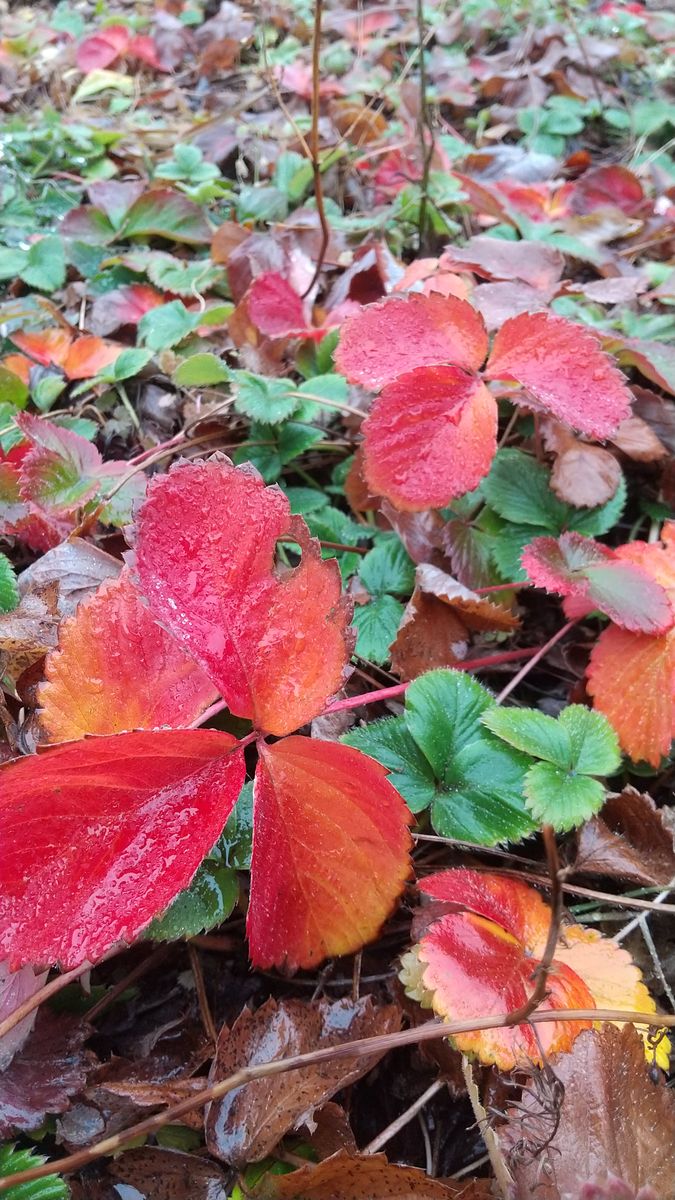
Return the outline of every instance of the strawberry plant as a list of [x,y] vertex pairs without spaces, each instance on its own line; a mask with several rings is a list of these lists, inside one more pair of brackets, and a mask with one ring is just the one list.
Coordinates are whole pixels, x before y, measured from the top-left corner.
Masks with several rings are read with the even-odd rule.
[[438,1200],[671,1200],[675,1192],[675,1102],[668,1086],[675,1001],[668,919],[674,913],[675,439],[673,105],[667,91],[674,24],[666,4],[501,3],[498,23],[488,0],[394,5],[277,0],[268,13],[240,0],[138,0],[134,3],[3,5],[0,74],[0,1193],[14,1200],[106,1200],[114,1194],[187,1200],[366,1200],[386,1195]]

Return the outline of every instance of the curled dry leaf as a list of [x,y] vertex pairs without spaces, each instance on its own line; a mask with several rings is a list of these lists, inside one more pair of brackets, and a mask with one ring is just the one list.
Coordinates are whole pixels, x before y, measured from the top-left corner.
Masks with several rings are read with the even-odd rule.
[[484,599],[438,568],[428,563],[422,563],[417,566],[415,576],[415,590],[407,606],[391,651],[393,669],[405,679],[414,678],[426,670],[455,665],[465,656],[471,632],[484,631],[513,632],[520,622],[507,608]]
[[79,538],[72,538],[48,551],[22,572],[19,578],[19,590],[23,596],[38,586],[54,583],[58,584],[57,610],[61,618],[72,616],[80,602],[93,594],[105,580],[116,579],[122,568],[121,562],[94,545]]
[[[533,1154],[526,1151],[550,1141],[551,1119],[541,1115],[541,1106],[528,1092],[523,1093],[520,1110],[512,1112],[512,1123],[499,1132],[503,1149],[510,1152],[520,1196],[537,1196],[538,1200],[583,1200],[604,1195],[584,1187],[588,1183],[606,1187],[611,1176],[618,1176],[628,1188],[622,1195],[634,1196],[638,1189],[651,1187],[656,1200],[670,1200],[675,1193],[675,1103],[671,1092],[648,1077],[641,1040],[630,1025],[620,1030],[610,1026],[580,1034],[570,1052],[559,1057],[554,1065],[554,1071],[564,1088],[558,1128],[546,1150]],[[608,1196],[619,1196],[623,1193],[609,1190]]]
[[84,1049],[84,1044],[92,1030],[81,1018],[70,1015],[56,1015],[45,1008],[38,1013],[36,1025],[23,1047],[0,1076],[0,1137],[7,1138],[18,1132],[25,1132],[39,1128],[47,1114],[63,1113],[69,1106],[70,1097],[82,1088],[93,1061],[93,1055]]
[[[639,416],[634,415],[623,420],[612,438],[613,444],[621,451],[634,461],[643,462],[651,462],[658,461],[668,456],[668,450],[649,423]],[[647,389],[633,389],[645,393]],[[664,403],[660,397],[654,397]]]
[[585,824],[579,832],[575,870],[629,880],[637,883],[664,887],[675,878],[675,810],[669,807],[658,809],[648,794],[642,794],[629,785],[620,793],[609,796],[600,814]]
[[[16,972],[10,972],[8,962],[0,962],[0,1023],[19,1008],[23,1002],[40,990],[46,979],[46,973],[35,973],[31,965],[27,965]],[[34,1025],[38,1009],[28,1015],[11,1030],[0,1038],[0,1072],[4,1071],[28,1037]]]
[[59,629],[58,647],[48,654],[45,664],[45,682],[39,689],[40,727],[49,742],[65,741],[91,734],[112,734],[129,730],[165,727],[180,728],[188,727],[219,694],[202,670],[152,618],[125,568],[119,577],[104,583]]
[[[319,1107],[337,1092],[365,1075],[381,1057],[382,1053],[353,1059],[328,1061],[309,1067],[257,1080],[230,1093],[210,1106],[206,1121],[207,1148],[218,1158],[235,1166],[262,1160],[288,1131],[302,1124],[306,1114]],[[322,1000],[309,1003],[298,1000],[269,1001],[254,1013],[245,1008],[230,1029],[221,1033],[209,1079],[213,1083],[223,1080],[241,1068],[370,1036],[394,1032],[400,1028],[400,1010],[397,1005],[376,1005],[370,996],[355,1002],[345,999],[332,1003]]]
[[15,679],[29,666],[43,656],[45,652],[56,644],[59,621],[58,604],[58,583],[54,582],[37,586],[23,596],[17,608],[0,616],[0,672]]
[[559,499],[576,507],[595,507],[606,503],[616,492],[622,477],[621,469],[615,457],[605,449],[575,440],[556,458],[551,475],[550,486]]
[[317,1165],[310,1164],[286,1175],[266,1175],[253,1193],[258,1200],[370,1200],[388,1197],[404,1200],[486,1200],[492,1195],[490,1180],[467,1179],[459,1181],[433,1179],[417,1168],[390,1164],[383,1154],[358,1157],[341,1152]]

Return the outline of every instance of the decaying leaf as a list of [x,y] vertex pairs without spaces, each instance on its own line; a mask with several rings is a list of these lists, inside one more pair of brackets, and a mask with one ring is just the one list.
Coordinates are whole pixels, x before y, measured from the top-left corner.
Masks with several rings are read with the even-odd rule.
[[[305,1115],[369,1071],[380,1058],[379,1054],[355,1059],[329,1061],[318,1065],[254,1081],[245,1088],[237,1089],[210,1106],[206,1122],[207,1146],[217,1158],[234,1165],[263,1159],[288,1131],[302,1124]],[[395,1005],[376,1005],[369,996],[354,1003],[350,1000],[305,1002],[298,1000],[269,1001],[254,1013],[245,1008],[230,1030],[224,1030],[219,1039],[210,1078],[212,1083],[227,1077],[240,1068],[372,1035],[392,1032],[400,1028],[400,1009]]]
[[270,1174],[264,1177],[254,1194],[260,1200],[371,1200],[389,1197],[405,1200],[487,1200],[491,1193],[489,1180],[468,1179],[459,1181],[432,1179],[419,1169],[390,1164],[383,1154],[357,1157],[341,1152],[317,1165],[310,1164],[284,1176]]
[[24,1132],[38,1128],[47,1114],[62,1113],[68,1108],[71,1096],[81,1089],[94,1059],[83,1047],[92,1030],[81,1018],[65,1014],[57,1016],[44,1008],[38,1015],[35,1027],[23,1047],[0,1075],[0,1137],[7,1138],[18,1132]]
[[546,1150],[535,1151],[551,1138],[551,1126],[532,1095],[523,1094],[524,1112],[512,1112],[509,1125],[499,1133],[504,1150],[510,1151],[518,1188],[523,1196],[535,1195],[542,1200],[584,1200],[599,1194],[585,1188],[586,1184],[606,1185],[612,1175],[622,1180],[628,1189],[624,1194],[632,1197],[641,1188],[652,1188],[656,1200],[669,1200],[675,1193],[675,1105],[671,1091],[649,1079],[641,1040],[630,1025],[620,1030],[607,1025],[600,1030],[585,1031],[578,1037],[571,1052],[561,1055],[554,1064],[555,1074],[564,1087],[559,1126]]
[[595,874],[630,880],[642,885],[667,886],[675,877],[675,810],[669,807],[657,808],[650,796],[627,785],[621,793],[610,795],[599,815],[588,822],[579,830],[575,870]]

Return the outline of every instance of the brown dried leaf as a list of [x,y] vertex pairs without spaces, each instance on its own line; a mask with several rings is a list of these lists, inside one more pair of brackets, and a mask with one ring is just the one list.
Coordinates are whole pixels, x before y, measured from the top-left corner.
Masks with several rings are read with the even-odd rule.
[[[7,961],[1,961],[0,966],[0,1021],[4,1021],[21,1006],[23,1002],[40,990],[46,980],[48,972],[43,972],[36,975],[31,965],[27,965],[17,971],[10,972]],[[14,1056],[22,1047],[34,1026],[38,1011],[36,1007],[33,1013],[29,1014],[11,1030],[0,1038],[0,1072],[5,1071]]]
[[344,1109],[336,1102],[328,1102],[308,1120],[307,1124],[300,1129],[301,1136],[310,1144],[320,1160],[327,1158],[341,1151],[351,1154],[356,1154],[358,1150],[348,1117]]
[[19,588],[22,596],[51,583],[58,583],[58,612],[60,617],[72,616],[80,601],[91,595],[105,580],[117,577],[122,569],[122,562],[81,538],[73,538],[48,551],[22,573],[19,579]]
[[552,288],[562,275],[564,260],[560,251],[541,242],[524,240],[513,242],[483,234],[470,238],[464,247],[451,247],[440,259],[442,267],[453,270],[470,270],[481,277],[494,281],[506,281],[519,280],[537,289],[545,290]]
[[[320,1106],[342,1088],[365,1075],[382,1056],[378,1054],[349,1060],[338,1060],[258,1080],[229,1094],[211,1105],[206,1120],[207,1147],[217,1158],[236,1166],[263,1159],[289,1130],[303,1123],[307,1113]],[[396,1005],[375,1005],[369,996],[354,1003],[349,1000],[308,1002],[293,999],[277,1002],[271,999],[254,1013],[245,1008],[230,1029],[221,1033],[209,1079],[210,1083],[218,1082],[241,1068],[377,1034],[392,1032],[400,1028],[400,1008]]]
[[129,1150],[107,1166],[108,1172],[118,1182],[130,1185],[143,1195],[144,1200],[227,1200],[229,1193],[224,1172],[213,1162],[203,1160],[195,1155],[172,1150],[145,1146]]
[[404,512],[396,509],[387,499],[381,501],[380,511],[400,538],[408,554],[415,564],[428,563],[439,566],[445,557],[441,549],[441,538],[444,527],[443,521],[439,513],[432,509],[416,512]]
[[675,453],[675,407],[672,402],[649,389],[639,386],[633,386],[632,390],[634,397],[633,407],[634,413],[647,423],[652,431],[658,438],[671,452]]
[[551,475],[551,488],[559,499],[576,507],[594,507],[606,503],[616,492],[622,477],[620,466],[612,454],[603,448],[575,440],[573,445],[563,451],[556,459]]
[[640,793],[633,787],[627,786],[622,793],[609,796],[599,816],[586,823],[579,832],[575,870],[591,874],[599,874],[662,887],[675,878],[675,808],[658,809],[649,795]]
[[416,678],[419,674],[435,668],[456,666],[466,655],[469,635],[467,627],[447,604],[416,587],[407,605],[395,639],[390,648],[392,670],[404,680]]
[[449,1200],[452,1196],[464,1200],[482,1200],[491,1196],[489,1180],[466,1180],[456,1182],[431,1179],[420,1169],[389,1164],[383,1154],[369,1156],[351,1157],[344,1151],[316,1165],[311,1164],[287,1175],[266,1175],[253,1193],[260,1200],[370,1200],[397,1197],[401,1200]]
[[[189,1079],[178,1079],[162,1083],[158,1082],[112,1081],[105,1084],[105,1090],[117,1096],[131,1100],[138,1109],[149,1108],[158,1108],[179,1103],[204,1089],[204,1078],[197,1077]],[[181,1119],[181,1123],[200,1132],[203,1127],[203,1118],[201,1110],[196,1109],[185,1114]]]
[[434,596],[452,609],[469,630],[476,632],[498,631],[503,632],[511,632],[519,627],[520,621],[507,607],[492,602],[478,595],[438,568],[428,563],[418,564],[416,571],[416,585],[427,594]]
[[[594,1193],[583,1190],[587,1184],[605,1185],[613,1174],[634,1190],[651,1185],[658,1200],[671,1200],[675,1192],[675,1099],[662,1083],[654,1084],[649,1078],[642,1041],[629,1024],[620,1030],[612,1026],[580,1033],[571,1052],[555,1058],[554,1072],[565,1088],[557,1132],[547,1150],[534,1154],[512,1154],[518,1197],[536,1196],[538,1200],[579,1200]],[[504,1150],[513,1152],[523,1138],[533,1148],[547,1141],[551,1133],[550,1113],[542,1118],[540,1101],[526,1092],[521,1099],[526,1112],[512,1110],[512,1121],[499,1135]]]
[[[611,439],[614,445],[634,461],[649,462],[660,460],[668,455],[668,451],[649,424],[639,416],[634,415],[625,419]],[[647,389],[638,389],[642,391]]]
[[39,1012],[35,1028],[23,1046],[0,1077],[0,1138],[10,1137],[15,1131],[28,1131],[38,1128],[48,1113],[62,1113],[69,1107],[70,1097],[82,1088],[93,1060],[92,1053],[82,1048],[92,1029],[79,1017],[56,1015],[45,1008]]
[[0,615],[0,672],[15,679],[29,666],[56,645],[59,621],[58,602],[58,583],[52,583],[36,586],[35,590],[23,596],[19,606],[9,613]]

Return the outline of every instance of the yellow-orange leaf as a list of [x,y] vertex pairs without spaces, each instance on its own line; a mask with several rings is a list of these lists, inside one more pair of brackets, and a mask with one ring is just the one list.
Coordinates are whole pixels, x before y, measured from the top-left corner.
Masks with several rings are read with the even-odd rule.
[[88,734],[112,734],[130,730],[188,726],[217,697],[217,691],[202,670],[154,620],[136,591],[126,567],[118,578],[104,583],[94,595],[80,604],[74,616],[64,622],[60,630],[58,648],[48,654],[45,667],[46,682],[40,687],[41,725],[51,742],[73,740]]

